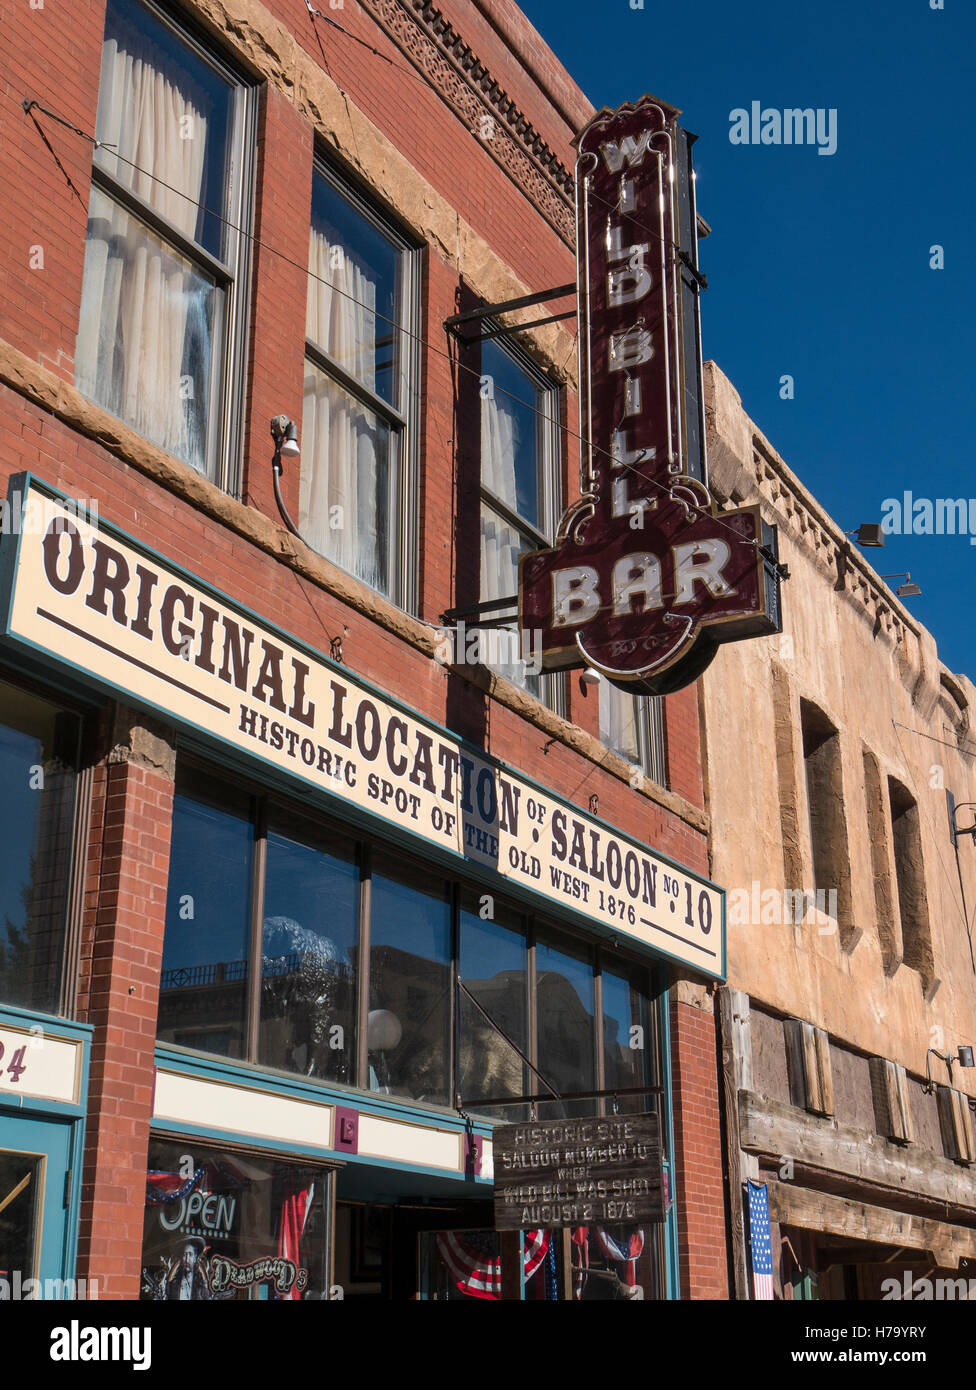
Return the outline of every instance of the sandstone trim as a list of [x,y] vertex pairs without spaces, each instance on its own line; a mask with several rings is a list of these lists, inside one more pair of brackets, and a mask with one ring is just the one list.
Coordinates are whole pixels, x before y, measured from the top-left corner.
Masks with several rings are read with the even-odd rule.
[[[432,660],[439,630],[400,610],[311,549],[268,516],[240,502],[88,400],[80,392],[0,338],[0,382],[98,444],[159,485],[293,570],[296,574],[410,644]],[[508,681],[479,666],[447,668],[552,737],[622,781],[629,782],[631,765],[581,728],[560,717]],[[709,833],[710,819],[706,812],[684,798],[644,779],[644,785],[634,789],[705,836]]]

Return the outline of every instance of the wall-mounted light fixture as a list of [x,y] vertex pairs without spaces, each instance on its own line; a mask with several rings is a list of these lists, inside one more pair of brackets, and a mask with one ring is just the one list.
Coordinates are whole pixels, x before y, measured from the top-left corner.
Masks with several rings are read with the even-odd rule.
[[903,578],[906,582],[896,588],[896,595],[900,597],[919,596],[922,592],[919,585],[910,581],[910,572],[905,572],[901,574],[882,575],[881,578],[887,580],[893,578]]
[[273,417],[270,423],[270,432],[275,446],[272,464],[274,494],[279,511],[288,530],[302,540],[299,530],[292,521],[281,492],[280,481],[283,470],[282,457],[296,458],[300,457],[300,449],[297,426],[288,416],[283,414]]
[[579,684],[581,693],[587,695],[587,687],[598,687],[601,680],[601,674],[592,667],[586,667],[579,676]]
[[926,1055],[926,1069],[927,1081],[923,1089],[926,1094],[932,1094],[935,1089],[935,1082],[931,1075],[931,1069],[930,1056],[933,1054],[941,1059],[947,1066],[950,1085],[952,1081],[952,1063],[957,1062],[962,1068],[971,1068],[975,1066],[973,1048],[969,1045],[958,1045],[956,1056],[950,1053],[943,1054],[934,1048],[929,1048]]
[[860,524],[856,531],[848,531],[844,534],[848,536],[854,535],[858,544],[867,547],[885,547],[884,534],[882,525],[877,523]]

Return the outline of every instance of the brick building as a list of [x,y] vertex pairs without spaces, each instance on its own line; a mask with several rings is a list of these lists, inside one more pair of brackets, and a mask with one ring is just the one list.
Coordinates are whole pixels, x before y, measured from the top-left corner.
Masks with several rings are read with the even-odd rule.
[[[480,1252],[492,1260],[492,1124],[529,1113],[497,1102],[539,1091],[536,1069],[559,1094],[656,1087],[619,1103],[661,1116],[669,1210],[619,1257],[590,1240],[586,1279],[569,1235],[501,1238],[505,1296],[562,1297],[638,1284],[647,1298],[727,1296],[715,1031],[702,972],[594,904],[600,879],[670,871],[707,883],[709,866],[695,686],[654,702],[537,671],[487,628],[473,659],[446,647],[441,615],[514,593],[516,555],[546,542],[578,486],[574,322],[517,326],[573,309],[571,296],[444,331],[451,315],[569,285],[575,277],[572,139],[593,110],[510,0],[378,0],[311,13],[302,0],[94,0],[88,5],[11,8],[0,34],[0,158],[6,200],[0,254],[0,458],[6,495],[0,701],[5,776],[0,991],[0,1243],[4,1276],[96,1280],[100,1298],[238,1296],[459,1297]],[[592,849],[544,879],[538,855],[556,824],[548,859],[586,833]],[[538,1104],[539,1117],[607,1113],[606,1098]],[[268,424],[280,416],[280,501]]]

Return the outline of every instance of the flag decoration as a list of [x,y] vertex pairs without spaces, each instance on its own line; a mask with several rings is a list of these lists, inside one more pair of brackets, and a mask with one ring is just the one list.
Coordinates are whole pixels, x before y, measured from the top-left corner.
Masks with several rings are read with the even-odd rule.
[[768,1191],[767,1185],[749,1180],[748,1189],[749,1240],[755,1299],[770,1301],[774,1299],[772,1253]]
[[206,1172],[206,1167],[198,1167],[191,1176],[185,1178],[180,1174],[162,1170],[149,1170],[147,1174],[146,1205],[172,1204],[185,1198],[199,1185]]
[[[440,1232],[437,1237],[438,1252],[461,1293],[484,1299],[501,1299],[501,1261],[498,1251],[497,1235],[494,1231],[478,1232],[448,1232]],[[534,1275],[544,1260],[549,1247],[552,1233],[548,1230],[525,1231],[524,1266],[526,1282]]]

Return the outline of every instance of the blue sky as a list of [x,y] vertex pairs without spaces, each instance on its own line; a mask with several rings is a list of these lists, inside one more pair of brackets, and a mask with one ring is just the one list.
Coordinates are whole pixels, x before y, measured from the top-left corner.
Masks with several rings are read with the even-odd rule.
[[[704,356],[715,360],[739,390],[746,411],[845,530],[882,517],[882,502],[910,490],[916,498],[971,498],[976,539],[973,402],[976,395],[969,329],[976,301],[976,157],[976,0],[945,0],[941,12],[923,0],[647,0],[636,10],[629,0],[520,0],[522,8],[596,106],[615,106],[649,91],[683,109],[682,123],[700,137],[695,147],[699,211],[714,229],[699,251],[709,287],[703,298]],[[942,661],[976,680],[973,604],[976,553],[967,536],[887,535],[885,548],[865,555],[882,575],[907,570],[924,592],[906,604],[936,637]],[[837,111],[837,151],[828,157],[807,146],[732,145],[729,113],[756,100],[769,108],[820,107]],[[780,400],[780,377],[794,376],[794,400]],[[932,245],[944,247],[944,270],[929,268]]]

